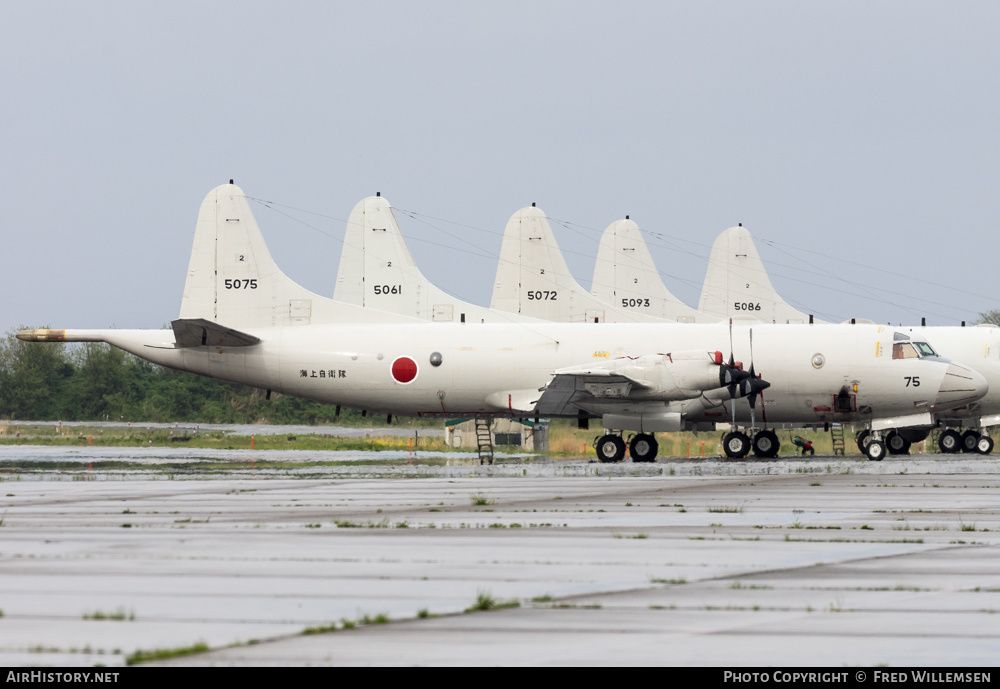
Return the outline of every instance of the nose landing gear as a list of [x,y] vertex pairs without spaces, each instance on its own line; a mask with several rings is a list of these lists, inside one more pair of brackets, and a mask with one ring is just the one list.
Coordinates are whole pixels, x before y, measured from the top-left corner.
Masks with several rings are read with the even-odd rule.
[[[881,435],[881,431],[872,431],[869,429],[864,429],[857,434],[856,439],[857,445],[861,453],[867,456],[869,461],[882,461],[887,453],[887,446]],[[892,433],[890,433],[889,440],[891,440]]]
[[865,453],[870,461],[882,461],[887,453],[885,442],[880,438],[872,436],[865,450]]
[[979,437],[977,444],[977,451],[984,456],[990,454],[995,443],[989,435],[984,434]]

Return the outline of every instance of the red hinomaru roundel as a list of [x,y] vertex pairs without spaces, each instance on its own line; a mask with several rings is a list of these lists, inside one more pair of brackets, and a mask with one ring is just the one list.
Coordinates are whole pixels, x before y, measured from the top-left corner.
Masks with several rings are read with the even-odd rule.
[[402,356],[395,359],[391,366],[391,374],[396,381],[403,384],[407,384],[413,381],[417,375],[418,369],[417,363],[411,358],[406,356]]

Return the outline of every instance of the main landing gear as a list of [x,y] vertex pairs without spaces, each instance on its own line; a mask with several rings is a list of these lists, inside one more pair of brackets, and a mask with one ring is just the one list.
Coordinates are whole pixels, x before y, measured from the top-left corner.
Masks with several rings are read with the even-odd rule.
[[[624,461],[626,442],[621,436],[609,433],[594,440],[594,445],[598,458],[603,463],[618,463]],[[628,443],[628,448],[632,461],[637,463],[646,462],[654,462],[658,452],[658,444],[653,435],[646,433],[640,433],[631,437]]]
[[629,451],[633,462],[654,462],[658,451],[658,444],[652,434],[641,433],[632,437],[629,443]]
[[599,461],[603,463],[617,463],[623,461],[626,448],[625,442],[620,435],[607,434],[596,439],[594,444]]
[[726,434],[723,439],[723,451],[728,458],[735,459],[743,459],[749,454],[751,447],[750,437],[737,429]]
[[773,430],[766,429],[754,433],[752,437],[739,430],[733,430],[725,435],[722,442],[723,450],[727,458],[734,459],[744,459],[752,450],[756,458],[772,458],[776,456],[780,448],[780,442],[777,435]]
[[[633,463],[655,462],[658,452],[658,443],[652,433],[640,433],[630,437],[627,443],[621,434],[608,433],[596,438],[593,443],[598,459],[602,463],[619,463],[625,460],[626,446]],[[755,457],[764,459],[776,457],[781,446],[777,433],[769,428],[755,432],[752,436],[738,430],[727,433],[723,439],[723,449],[727,458],[734,459],[744,459],[752,451]]]
[[892,455],[905,455],[909,454],[912,443],[896,430],[894,429],[887,433],[884,440],[888,453]]
[[773,430],[766,429],[756,433],[753,437],[752,442],[753,451],[756,457],[761,458],[772,458],[777,456],[780,446],[780,442],[777,435]]

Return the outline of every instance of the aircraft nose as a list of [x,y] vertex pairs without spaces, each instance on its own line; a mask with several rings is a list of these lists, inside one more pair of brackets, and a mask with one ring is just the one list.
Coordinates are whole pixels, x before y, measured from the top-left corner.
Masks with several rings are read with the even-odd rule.
[[989,390],[989,385],[985,377],[969,367],[955,363],[950,363],[944,374],[937,396],[935,407],[940,408],[959,406],[973,402],[985,396]]

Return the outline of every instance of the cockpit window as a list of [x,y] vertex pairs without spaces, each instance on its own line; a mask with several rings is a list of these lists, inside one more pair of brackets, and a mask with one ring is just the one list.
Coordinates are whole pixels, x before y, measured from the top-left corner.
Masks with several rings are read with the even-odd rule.
[[925,342],[912,342],[921,356],[937,356],[937,354],[929,344]]
[[908,342],[900,343],[893,343],[892,358],[895,359],[919,358],[919,354],[913,344]]

